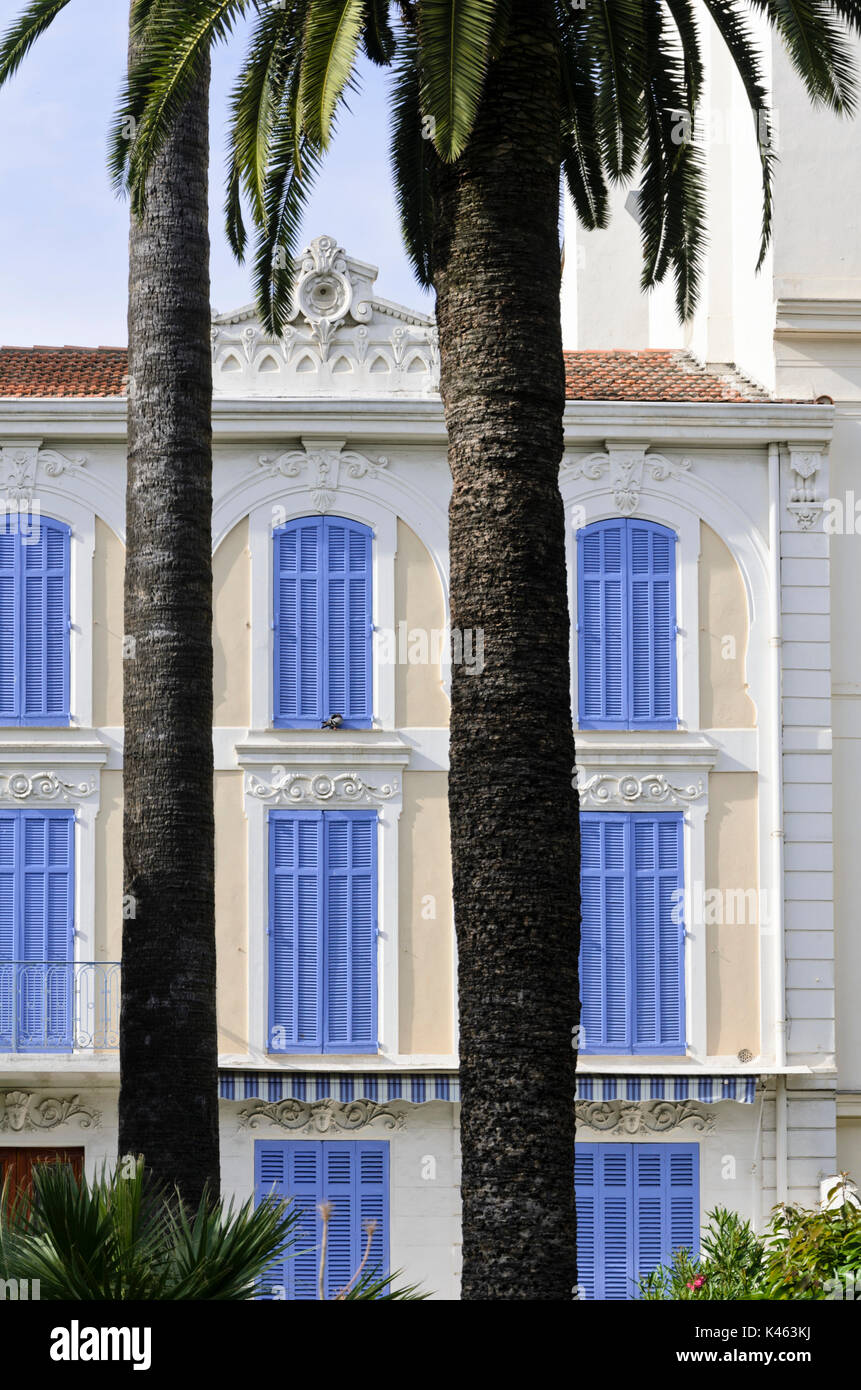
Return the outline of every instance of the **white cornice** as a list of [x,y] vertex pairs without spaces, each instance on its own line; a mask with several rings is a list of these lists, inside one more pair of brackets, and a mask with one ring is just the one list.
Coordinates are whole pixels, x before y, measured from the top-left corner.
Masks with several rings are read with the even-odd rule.
[[792,335],[800,335],[808,337],[861,336],[861,300],[854,298],[819,299],[785,297],[777,300],[775,334],[779,338]]
[[[566,403],[564,422],[566,447],[601,446],[609,436],[621,443],[650,441],[653,448],[668,445],[688,446],[765,447],[773,441],[802,443],[813,448],[824,448],[831,437],[835,412],[830,406],[764,400],[744,403],[572,401]],[[315,396],[289,399],[219,398],[212,403],[215,442],[276,440],[280,442],[335,435],[354,441],[395,439],[405,444],[438,444],[446,441],[442,404],[438,398],[335,399]],[[125,442],[126,399],[0,399],[0,435],[7,433],[19,441],[38,437]]]
[[370,730],[358,737],[353,732],[323,732],[311,730],[269,731],[251,734],[235,746],[236,764],[249,771],[281,764],[291,769],[350,768],[354,766],[406,768],[411,756],[411,747],[395,733]]

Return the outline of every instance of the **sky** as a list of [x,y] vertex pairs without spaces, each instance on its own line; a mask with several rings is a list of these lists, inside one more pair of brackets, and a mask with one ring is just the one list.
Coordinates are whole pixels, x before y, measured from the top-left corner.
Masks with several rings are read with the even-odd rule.
[[[128,206],[113,193],[106,169],[107,134],[124,70],[128,6],[125,0],[72,0],[0,95],[0,343],[7,345],[125,345]],[[350,255],[380,267],[377,289],[382,297],[427,310],[429,298],[417,285],[402,246],[388,163],[387,95],[384,76],[368,65],[361,69],[362,92],[351,99],[352,113],[343,115],[326,165],[308,204],[303,229],[307,240],[324,233],[335,236]],[[212,116],[212,303],[220,313],[252,300],[249,270],[236,264],[222,233],[222,204],[226,102],[244,49],[241,37],[235,36],[230,47],[220,46],[214,54]],[[5,30],[27,0],[0,0],[0,27]]]

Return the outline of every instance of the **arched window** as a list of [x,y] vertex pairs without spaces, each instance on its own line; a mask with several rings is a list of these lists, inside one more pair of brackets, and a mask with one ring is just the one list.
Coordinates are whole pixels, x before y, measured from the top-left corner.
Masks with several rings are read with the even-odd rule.
[[38,726],[67,725],[70,717],[70,527],[47,518],[19,516],[13,513],[0,517],[0,723],[7,725]]
[[657,523],[620,518],[593,523],[577,533],[578,607],[579,727],[584,728],[675,728],[677,724],[676,625],[676,535]]
[[274,723],[276,727],[316,727],[337,713],[347,728],[371,728],[373,713],[372,672],[372,534],[369,526],[336,517],[308,517],[289,522],[274,533]]

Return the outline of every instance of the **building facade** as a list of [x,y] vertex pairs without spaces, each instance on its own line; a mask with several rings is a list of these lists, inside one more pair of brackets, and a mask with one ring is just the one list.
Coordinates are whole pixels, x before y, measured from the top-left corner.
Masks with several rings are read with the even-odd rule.
[[[777,1200],[819,1201],[821,1186],[842,1169],[861,1174],[861,1036],[851,996],[861,957],[851,913],[858,861],[851,844],[861,685],[850,600],[859,579],[851,476],[861,413],[861,264],[857,238],[826,260],[830,236],[800,235],[793,182],[838,179],[837,161],[816,165],[821,129],[779,67],[774,80],[797,146],[783,179],[773,259],[752,300],[739,290],[740,262],[712,253],[704,312],[687,339],[620,274],[601,314],[594,298],[602,256],[624,267],[634,218],[622,207],[601,244],[568,230],[563,298],[569,394],[560,482],[566,506],[572,636],[572,690],[583,835],[583,1015],[577,1098],[581,1287],[583,1297],[632,1297],[636,1279],[682,1243],[696,1248],[703,1216],[723,1204],[762,1224]],[[296,1199],[311,1238],[322,1199],[335,1207],[331,1288],[343,1285],[373,1216],[376,1257],[445,1300],[458,1297],[459,1248],[456,974],[446,796],[449,659],[482,671],[481,633],[448,633],[446,443],[433,321],[377,295],[376,270],[320,236],[298,265],[294,316],[281,341],[268,340],[250,308],[213,318],[216,854],[222,1164],[225,1191],[242,1199],[274,1189]],[[126,355],[114,349],[1,349],[0,362],[0,884],[0,1165],[22,1182],[34,1160],[57,1154],[92,1171],[116,1152],[119,992],[122,891],[122,677],[133,650],[122,631]],[[750,151],[741,143],[713,154],[717,192],[748,189]],[[314,1297],[311,1256],[273,1274],[273,1297]],[[713,102],[738,98],[717,64]]]

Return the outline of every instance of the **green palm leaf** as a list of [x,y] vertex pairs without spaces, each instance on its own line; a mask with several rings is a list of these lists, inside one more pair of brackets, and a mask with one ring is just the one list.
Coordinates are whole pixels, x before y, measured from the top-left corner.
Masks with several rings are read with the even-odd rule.
[[496,0],[419,0],[417,26],[421,56],[423,112],[432,120],[432,137],[437,150],[444,160],[453,161],[463,153],[473,128],[483,90],[497,18]]
[[332,121],[339,101],[351,77],[365,14],[365,0],[311,0],[306,20],[298,99],[302,130],[312,140],[325,149],[331,136]]
[[35,42],[49,27],[58,14],[65,8],[70,0],[35,0],[4,33],[0,45],[0,86],[14,74]]
[[419,283],[427,287],[432,285],[433,183],[433,165],[439,158],[431,140],[427,138],[421,108],[420,82],[415,44],[411,39],[403,50],[396,68],[391,98],[392,126],[390,156],[404,242]]

